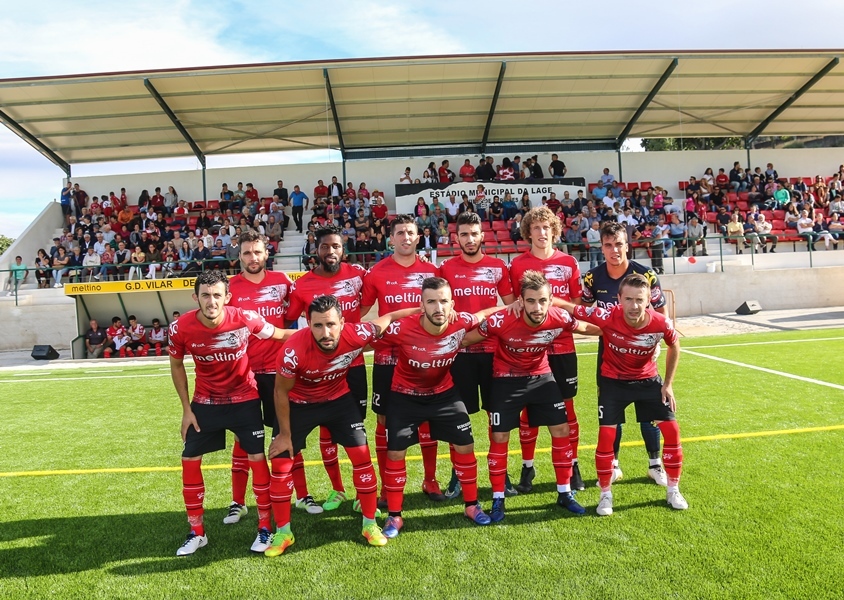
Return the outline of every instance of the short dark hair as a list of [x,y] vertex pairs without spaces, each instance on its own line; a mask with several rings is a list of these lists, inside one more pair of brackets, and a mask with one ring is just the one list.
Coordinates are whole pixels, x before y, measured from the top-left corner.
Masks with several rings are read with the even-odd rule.
[[448,281],[443,278],[439,277],[428,277],[423,281],[421,289],[421,293],[424,293],[425,290],[438,290],[442,289],[446,287],[450,287]]
[[155,317],[152,321],[153,326],[154,325],[159,324],[160,326],[160,319],[156,318]]
[[527,270],[523,275],[520,284],[520,294],[524,296],[525,291],[531,290],[532,291],[538,291],[546,287],[550,289],[550,285],[545,277],[541,272],[533,270]]
[[222,282],[224,283],[226,294],[229,290],[229,283],[228,278],[222,270],[214,269],[203,271],[197,276],[194,288],[197,295],[199,294],[200,285],[205,285],[212,286]]
[[606,220],[601,224],[600,231],[601,239],[614,237],[620,233],[624,233],[626,238],[627,233],[625,225],[615,220]]
[[266,247],[268,243],[268,238],[257,231],[248,229],[246,232],[242,232],[240,236],[235,235],[233,238],[237,238],[241,244],[245,243],[254,242],[262,242]]
[[129,315],[128,318],[129,321],[137,320],[136,316],[133,314],[131,315]]
[[319,228],[314,232],[315,240],[318,246],[321,242],[321,239],[328,236],[332,235],[336,235],[342,237],[342,230],[338,227],[332,224],[328,224]]
[[475,225],[482,226],[482,222],[480,216],[476,213],[467,211],[460,214],[457,219],[456,223],[458,230],[461,225]]
[[416,222],[414,217],[408,214],[400,214],[395,217],[390,224],[390,231],[391,237],[395,232],[396,228],[400,225],[412,224],[412,225],[416,226]]
[[112,318],[112,324],[114,325],[116,323],[121,321],[120,317],[115,316],[115,317]]
[[314,312],[323,314],[334,308],[342,317],[342,311],[339,303],[336,297],[332,295],[322,295],[313,299],[307,310],[309,320]]

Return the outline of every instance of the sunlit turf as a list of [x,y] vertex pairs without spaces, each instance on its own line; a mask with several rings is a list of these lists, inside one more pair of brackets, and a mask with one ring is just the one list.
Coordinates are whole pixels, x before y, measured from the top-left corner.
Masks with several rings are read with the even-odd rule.
[[[556,507],[547,433],[540,436],[535,492],[507,500],[507,518],[501,525],[478,529],[462,516],[462,502],[433,504],[420,495],[421,462],[409,459],[405,531],[383,549],[366,547],[360,534],[360,518],[345,504],[335,514],[311,515],[293,510],[296,545],[276,560],[249,554],[255,534],[255,510],[236,526],[221,524],[229,498],[229,470],[206,469],[208,546],[186,560],[173,556],[187,530],[179,477],[179,405],[164,364],[141,368],[120,366],[120,373],[53,370],[44,382],[33,372],[0,373],[4,412],[0,451],[0,472],[137,467],[175,467],[166,472],[0,477],[0,493],[5,500],[0,518],[0,597],[272,598],[476,597],[693,598],[823,598],[840,596],[844,523],[839,510],[844,500],[839,471],[844,429],[742,439],[741,433],[844,426],[844,391],[686,354],[682,356],[675,390],[686,459],[682,487],[691,507],[683,513],[665,507],[665,493],[645,477],[647,463],[637,425],[626,426],[621,462],[626,477],[614,487],[616,514],[607,518],[595,517],[594,452],[597,431],[594,344],[579,345],[580,388],[576,404],[581,425],[581,468],[588,485],[577,497],[588,510],[587,517],[571,518]],[[844,329],[683,339],[683,346],[700,353],[842,385],[844,380],[836,364]],[[482,499],[488,507],[490,495],[485,463],[485,416],[474,416]],[[330,489],[322,466],[307,466],[310,491],[321,501]],[[228,465],[228,454],[207,455],[205,465]],[[318,443],[313,437],[305,460],[318,460]],[[517,478],[520,461],[517,452],[510,456],[510,473]],[[446,459],[438,464],[441,482],[449,480]],[[707,346],[761,342],[761,344],[712,348]],[[704,439],[717,434],[733,435],[731,439]],[[345,480],[350,483],[349,465],[343,465]]]

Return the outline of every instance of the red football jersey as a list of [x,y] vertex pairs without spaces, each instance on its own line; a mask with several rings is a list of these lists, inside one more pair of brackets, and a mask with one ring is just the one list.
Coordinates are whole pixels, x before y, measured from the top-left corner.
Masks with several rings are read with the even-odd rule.
[[143,325],[137,322],[133,328],[130,324],[130,327],[128,328],[128,332],[133,342],[146,342],[145,329]]
[[[544,274],[551,287],[551,294],[567,301],[573,301],[583,296],[581,278],[578,262],[571,256],[556,250],[549,259],[541,259],[534,256],[528,251],[517,257],[511,261],[510,270],[512,285],[515,294],[520,294],[522,277],[526,271],[533,270]],[[566,334],[557,339],[549,350],[549,354],[566,354],[575,352],[574,340],[571,334]]]
[[125,327],[122,325],[118,327],[112,326],[107,328],[106,332],[108,337],[113,341],[115,348],[119,350],[124,345],[130,341],[129,336]]
[[310,329],[303,329],[294,334],[286,341],[278,357],[277,372],[280,376],[296,380],[289,394],[290,401],[298,403],[320,403],[335,400],[350,392],[346,379],[348,370],[360,356],[364,347],[376,338],[377,330],[373,323],[346,323],[343,329],[336,349],[332,353],[327,353],[319,347]]
[[[265,278],[258,284],[252,283],[240,273],[229,280],[229,286],[232,297],[229,305],[256,312],[269,323],[279,328],[284,328],[286,313],[286,302],[293,284],[285,272],[265,271]],[[250,367],[254,373],[274,373],[278,354],[282,345],[274,340],[255,339],[249,339],[247,353]]]
[[186,353],[192,354],[195,362],[196,384],[192,401],[203,404],[226,404],[242,402],[258,398],[256,383],[246,353],[250,334],[266,339],[273,335],[274,327],[255,312],[229,306],[224,306],[225,315],[222,323],[211,330],[199,321],[196,309],[186,313],[170,325],[168,351],[173,358],[183,359]]
[[[505,296],[512,293],[509,270],[503,261],[485,254],[481,261],[474,263],[468,263],[460,256],[449,259],[440,266],[441,274],[449,283],[452,289],[455,311],[474,313],[497,305],[499,296]],[[493,339],[461,349],[461,352],[486,353],[493,353],[496,345]]]
[[414,395],[431,395],[440,393],[453,387],[450,368],[459,350],[466,333],[478,326],[478,319],[471,313],[460,313],[457,320],[448,326],[441,336],[434,336],[423,329],[422,322],[424,315],[414,315],[392,323],[378,343],[395,345],[398,350],[398,360],[392,381],[391,389],[397,392]]
[[[379,316],[398,310],[419,307],[421,303],[421,287],[425,278],[440,276],[440,270],[433,264],[422,261],[417,257],[414,264],[409,267],[400,266],[392,256],[375,264],[371,269],[363,282],[361,306],[371,306],[378,302]],[[396,365],[397,349],[390,347],[381,347],[376,349],[374,360],[376,364],[387,365]]]
[[556,307],[550,307],[544,322],[536,327],[528,326],[522,315],[518,316],[510,314],[503,310],[495,313],[481,323],[479,331],[483,336],[498,340],[493,360],[493,377],[515,377],[534,376],[551,373],[547,355],[554,342],[563,336],[571,337],[571,333],[579,324],[566,312]]
[[603,353],[601,369],[601,375],[608,378],[628,381],[652,378],[658,375],[658,364],[653,360],[654,354],[662,338],[670,347],[677,343],[678,335],[670,319],[652,309],[646,309],[650,321],[643,327],[637,330],[628,325],[624,318],[623,308],[617,305],[608,310],[597,307],[576,306],[575,311],[576,317],[600,327],[603,332]]

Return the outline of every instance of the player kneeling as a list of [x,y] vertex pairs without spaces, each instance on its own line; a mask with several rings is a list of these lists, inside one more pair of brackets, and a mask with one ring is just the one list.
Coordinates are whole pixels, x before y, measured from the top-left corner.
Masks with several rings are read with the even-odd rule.
[[558,493],[557,505],[580,516],[586,511],[574,498],[571,487],[573,450],[569,439],[568,417],[565,403],[548,362],[548,350],[557,339],[574,331],[591,335],[601,334],[598,328],[572,319],[564,310],[551,306],[551,288],[546,278],[538,271],[525,271],[520,283],[520,302],[522,310],[519,314],[503,310],[489,316],[476,332],[469,333],[463,341],[464,346],[487,337],[497,342],[493,359],[493,382],[490,406],[491,437],[488,461],[493,500],[490,516],[494,523],[505,518],[505,489],[510,431],[519,428],[521,412],[526,409],[530,427],[547,426],[551,435],[552,457]]
[[417,311],[412,309],[391,313],[367,323],[345,323],[340,305],[334,296],[319,296],[308,306],[309,327],[292,335],[279,354],[275,387],[276,423],[269,452],[272,467],[270,494],[277,530],[265,555],[271,557],[280,555],[295,542],[290,524],[293,458],[305,448],[307,436],[316,428],[323,427],[329,431],[332,440],[344,447],[353,466],[353,479],[363,518],[363,535],[370,545],[383,546],[388,542],[375,521],[377,481],[368,446],[358,401],[350,391],[346,376],[352,362],[392,321]]
[[[596,458],[596,467],[601,494],[596,514],[606,516],[613,514],[613,498],[611,490],[613,447],[617,425],[625,422],[625,410],[631,403],[635,406],[637,421],[642,422],[654,421],[664,437],[663,462],[667,477],[667,504],[675,509],[686,510],[688,504],[678,489],[683,457],[679,427],[675,419],[676,403],[672,386],[680,355],[678,336],[670,319],[649,308],[650,284],[644,276],[637,274],[625,276],[619,286],[619,304],[607,310],[600,308],[577,306],[567,303],[564,307],[576,317],[600,327],[604,336],[604,351],[600,383],[598,412],[600,429]],[[661,340],[665,340],[667,346],[665,380],[660,378],[654,356]]]

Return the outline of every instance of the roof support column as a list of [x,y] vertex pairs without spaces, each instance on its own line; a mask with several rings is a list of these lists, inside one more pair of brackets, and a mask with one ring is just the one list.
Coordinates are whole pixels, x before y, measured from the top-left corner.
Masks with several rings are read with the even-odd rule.
[[61,158],[32,134],[21,126],[17,122],[4,112],[0,110],[0,120],[10,129],[58,167],[62,169],[68,179],[71,177],[71,165]]
[[187,131],[178,118],[163,99],[149,79],[144,79],[144,85],[188,144],[203,168],[203,173],[206,166],[206,161],[205,156],[198,146]]
[[839,64],[839,58],[835,57],[804,85],[794,93],[779,107],[753,130],[747,137],[746,145],[749,147],[764,130],[777,118],[803,95],[807,92],[827,74]]
[[635,125],[641,116],[662,88],[679,64],[678,58],[674,58],[669,65],[663,74],[634,114],[619,136],[616,141],[618,148],[624,143]]
[[480,148],[480,153],[481,155],[485,154],[492,123],[495,113],[496,107],[506,70],[506,62],[501,62],[499,74],[491,103],[489,112]]
[[341,129],[335,101],[328,71],[328,69],[323,69],[323,73],[325,81],[326,88],[336,130],[344,167],[345,169],[345,158],[346,152]]

